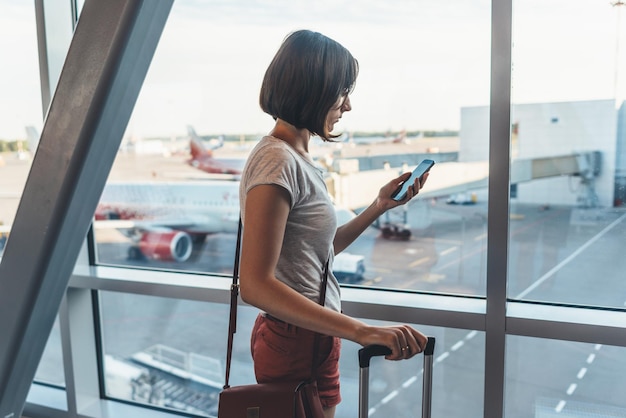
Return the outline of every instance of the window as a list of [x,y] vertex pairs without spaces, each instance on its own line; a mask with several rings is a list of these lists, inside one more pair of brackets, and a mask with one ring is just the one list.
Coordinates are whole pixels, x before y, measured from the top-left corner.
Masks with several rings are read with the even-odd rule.
[[[273,123],[255,106],[261,73],[285,34],[296,27],[276,26],[274,15],[290,17],[283,21],[317,29],[345,43],[361,61],[362,71],[353,99],[354,110],[341,121],[346,140],[337,149],[314,143],[320,159],[340,180],[357,167],[360,175],[376,175],[376,167],[409,167],[418,161],[393,160],[379,148],[409,147],[398,133],[429,145],[423,156],[438,156],[437,167],[458,167],[454,175],[432,175],[428,187],[444,187],[436,182],[462,179],[466,189],[455,189],[443,197],[429,196],[427,187],[406,213],[390,214],[390,229],[383,218],[349,249],[366,267],[362,278],[346,272],[344,292],[346,311],[369,321],[388,320],[430,324],[418,327],[437,338],[433,407],[436,414],[448,416],[530,416],[583,415],[622,416],[626,407],[623,402],[624,292],[619,276],[624,233],[622,203],[624,171],[623,110],[613,74],[622,49],[613,48],[621,31],[617,17],[621,4],[516,2],[513,15],[513,88],[509,137],[496,128],[499,140],[510,141],[511,176],[501,167],[488,167],[491,113],[508,118],[508,89],[493,88],[491,103],[507,103],[489,110],[489,62],[507,55],[509,45],[489,48],[490,11],[495,12],[494,41],[508,31],[508,1],[479,2],[439,5],[400,2],[351,5],[346,2],[323,4],[324,15],[306,14],[289,2],[241,7],[233,4],[202,6],[176,1],[105,191],[114,192],[113,184],[151,184],[146,188],[128,188],[122,212],[103,199],[95,223],[98,265],[75,273],[69,290],[88,300],[98,292],[102,382],[96,370],[69,378],[67,391],[56,389],[54,404],[38,397],[46,385],[34,384],[28,416],[64,416],[60,410],[91,416],[129,406],[135,410],[119,416],[161,416],[182,411],[201,416],[216,415],[207,383],[219,378],[225,342],[228,278],[232,265],[234,234],[226,230],[203,238],[190,233],[188,242],[162,228],[147,237],[131,227],[170,212],[178,217],[207,223],[206,209],[191,215],[186,206],[217,208],[237,206],[231,173],[206,173],[188,164],[189,124],[221,160],[240,157]],[[402,416],[413,402],[407,394],[419,392],[408,362],[398,374],[394,364],[373,365],[370,387],[374,415]],[[247,340],[255,310],[242,305],[233,384],[252,382]],[[62,324],[55,326],[37,376],[39,382],[62,386],[61,354]],[[351,415],[356,401],[355,344],[344,342],[342,368],[344,400],[337,416]],[[93,339],[69,329],[68,354],[75,365],[96,352]],[[87,380],[92,399],[99,399],[98,383],[103,383],[105,400],[83,409],[80,384]],[[88,304],[69,303],[69,317],[90,320]],[[486,192],[488,175],[505,180],[510,202],[499,186]],[[422,118],[431,115],[458,115],[458,125]],[[195,187],[208,184],[222,199],[210,200]],[[186,261],[164,259],[178,250],[192,250]],[[487,259],[486,249],[504,248],[508,257]],[[201,376],[203,399],[188,378]],[[339,196],[343,182],[331,180],[328,189]],[[143,240],[150,253],[131,253]],[[580,31],[591,22],[604,23],[594,31]],[[166,204],[146,204],[153,196],[141,194],[146,190]],[[502,220],[508,229],[493,228],[492,219]],[[411,235],[403,241],[405,214]],[[422,62],[411,67],[409,50]],[[395,116],[420,124],[402,126]],[[182,402],[171,393],[192,395]],[[103,265],[135,266],[140,269],[112,268]],[[508,68],[493,73],[508,79]],[[444,97],[443,105],[435,105],[434,97]],[[405,94],[413,99],[400,107]],[[183,112],[186,99],[194,106]],[[441,65],[449,57],[457,64]],[[566,55],[575,48],[577,59]],[[222,81],[229,94],[220,93]]]
[[[0,260],[4,251],[22,194],[39,139],[39,132],[42,122],[42,113],[36,31],[35,9],[31,3],[0,1],[0,60],[4,63],[0,67],[0,103]],[[65,385],[60,338],[59,324],[57,320],[48,340],[41,364],[35,376],[36,380],[57,386]]]
[[[612,417],[623,416],[626,412],[626,403],[623,397],[625,363],[623,359],[623,348],[599,344],[591,344],[512,336],[507,339],[506,418],[537,416],[601,416]],[[550,369],[550,373],[542,372]],[[544,376],[540,380],[536,376]]]
[[[616,195],[620,171],[626,166],[616,156],[616,150],[624,145],[624,139],[617,129],[623,115],[619,110],[623,103],[623,34],[618,20],[623,6],[584,1],[571,8],[571,3],[562,1],[540,6],[538,2],[515,2],[513,29],[513,88],[511,152],[512,156],[511,183],[517,185],[517,194],[511,198],[509,281],[509,297],[514,299],[537,300],[569,304],[590,305],[623,308],[626,304],[623,294],[624,259],[618,249],[623,246],[626,227],[626,214],[616,208],[620,197]],[[594,23],[599,28],[590,36],[580,31],[581,25]]]
[[[333,269],[341,282],[365,286],[478,295],[485,295],[487,143],[475,151],[482,155],[480,163],[462,161],[458,143],[463,129],[462,108],[468,104],[487,105],[489,85],[489,8],[482,2],[443,4],[373,2],[356,10],[347,2],[336,2],[302,15],[301,6],[290,1],[255,6],[175,2],[96,214],[96,234],[98,263],[229,274],[238,216],[238,176],[247,155],[256,142],[271,129],[273,120],[258,107],[258,94],[264,71],[283,38],[294,29],[309,28],[331,36],[349,48],[360,62],[360,74],[352,99],[353,110],[342,119],[338,132],[344,132],[338,143],[323,143],[315,138],[310,153],[327,171],[327,184],[339,210],[359,211],[371,203],[384,183],[417,165],[424,157],[438,162],[422,197],[383,216],[337,260]],[[278,24],[274,15],[291,16]]]
[[[224,365],[228,322],[228,305],[108,292],[102,292],[100,297],[104,365],[105,369],[105,393],[109,397],[174,409],[207,416],[217,416],[217,397],[223,385],[225,373]],[[234,359],[236,366],[232,376],[232,381],[254,381],[249,353],[249,346],[246,342],[253,322],[253,309],[241,309],[238,323],[239,329]]]
[[[226,342],[228,333],[228,305],[101,291],[102,336],[106,394],[113,398],[188,412],[204,416],[216,416],[218,395],[224,383]],[[485,373],[481,354],[484,349],[484,336],[481,332],[455,329],[417,326],[422,332],[437,338],[433,385],[433,415],[456,416],[480,416],[482,412],[482,386],[472,384]],[[373,358],[370,370],[370,416],[402,416],[405,412],[419,409],[422,379],[422,356],[405,363],[377,361]],[[250,333],[258,310],[240,305],[234,344],[230,383],[236,385],[254,382],[252,359],[250,355]],[[343,401],[338,408],[337,416],[351,416],[358,408],[358,345],[345,340],[342,344],[341,379]],[[383,325],[385,321],[366,321]],[[454,397],[455,401],[450,403],[448,394]]]
[[32,156],[39,137],[32,135],[36,127],[41,125],[41,113],[35,16],[32,4],[2,1],[0,5],[3,11],[0,17],[0,54],[3,64],[0,68],[0,89],[3,93],[0,97],[0,179],[2,192],[0,196],[0,255],[1,255],[14,219],[27,176]]

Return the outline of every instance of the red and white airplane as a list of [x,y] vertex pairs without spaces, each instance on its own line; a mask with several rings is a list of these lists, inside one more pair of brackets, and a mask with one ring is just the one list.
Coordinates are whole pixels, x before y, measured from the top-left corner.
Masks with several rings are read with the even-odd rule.
[[218,233],[236,233],[239,219],[239,183],[232,181],[192,181],[188,182],[111,182],[106,185],[95,213],[95,229],[117,229],[133,241],[134,245],[129,249],[129,258],[143,258],[159,260],[185,262],[191,255],[194,244],[202,244],[207,235]]
[[[96,241],[100,229],[116,229],[130,239],[133,243],[128,252],[129,259],[141,259],[182,262],[189,261],[194,249],[199,249],[204,242],[207,235],[221,233],[237,233],[239,217],[239,181],[188,181],[181,182],[110,182],[106,185],[95,214]],[[334,274],[342,281],[356,281],[361,280],[365,271],[364,257],[344,252],[336,256],[333,267]],[[354,212],[336,207],[336,211],[339,223],[345,223],[354,216]]]
[[246,160],[245,158],[232,158],[228,159],[222,158],[216,158],[213,154],[213,150],[217,149],[223,146],[223,139],[216,139],[211,142],[209,147],[205,147],[201,138],[196,133],[193,127],[189,126],[187,127],[190,140],[190,147],[191,157],[187,162],[190,166],[211,174],[228,174],[238,176],[241,174]]

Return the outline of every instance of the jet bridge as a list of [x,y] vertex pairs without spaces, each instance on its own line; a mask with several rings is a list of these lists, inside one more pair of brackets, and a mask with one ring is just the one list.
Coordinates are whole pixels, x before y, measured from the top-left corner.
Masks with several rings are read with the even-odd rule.
[[[597,204],[597,197],[593,180],[601,173],[601,154],[598,150],[559,156],[512,160],[510,182],[514,184],[531,181],[537,179],[564,176],[579,176],[584,187],[577,199],[582,206],[593,206]],[[345,173],[331,173],[327,180],[328,188],[337,205],[355,210],[368,206],[376,197],[381,186],[398,175],[403,170],[399,167],[376,170],[359,171],[355,169]],[[437,163],[432,169],[427,185],[420,193],[421,198],[439,197],[468,192],[472,190],[483,189],[488,186],[489,165],[487,161],[475,162],[447,162]]]
[[597,151],[587,152],[561,156],[536,158],[532,159],[513,160],[511,167],[511,184],[515,184],[543,178],[566,176],[573,176],[580,177],[582,187],[578,195],[577,200],[580,206],[587,207],[593,207],[598,205],[598,198],[595,189],[595,178],[600,175],[602,163],[601,152]]

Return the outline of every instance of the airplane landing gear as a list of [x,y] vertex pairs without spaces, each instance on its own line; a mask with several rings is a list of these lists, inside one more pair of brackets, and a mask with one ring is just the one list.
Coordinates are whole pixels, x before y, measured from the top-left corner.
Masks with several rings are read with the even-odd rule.
[[143,260],[146,258],[145,257],[141,251],[137,246],[130,246],[128,250],[128,259],[131,260]]
[[408,241],[411,237],[411,230],[403,225],[399,224],[385,223],[381,228],[383,238],[388,239],[395,239],[404,241]]

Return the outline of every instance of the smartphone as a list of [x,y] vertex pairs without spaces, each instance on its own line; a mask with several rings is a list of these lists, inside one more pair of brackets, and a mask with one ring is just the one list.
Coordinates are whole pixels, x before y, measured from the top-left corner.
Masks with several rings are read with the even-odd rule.
[[397,201],[402,201],[406,196],[409,187],[414,184],[416,178],[421,178],[427,172],[428,172],[435,163],[434,161],[429,159],[425,159],[415,168],[411,175],[409,179],[404,182],[392,195],[391,198]]

